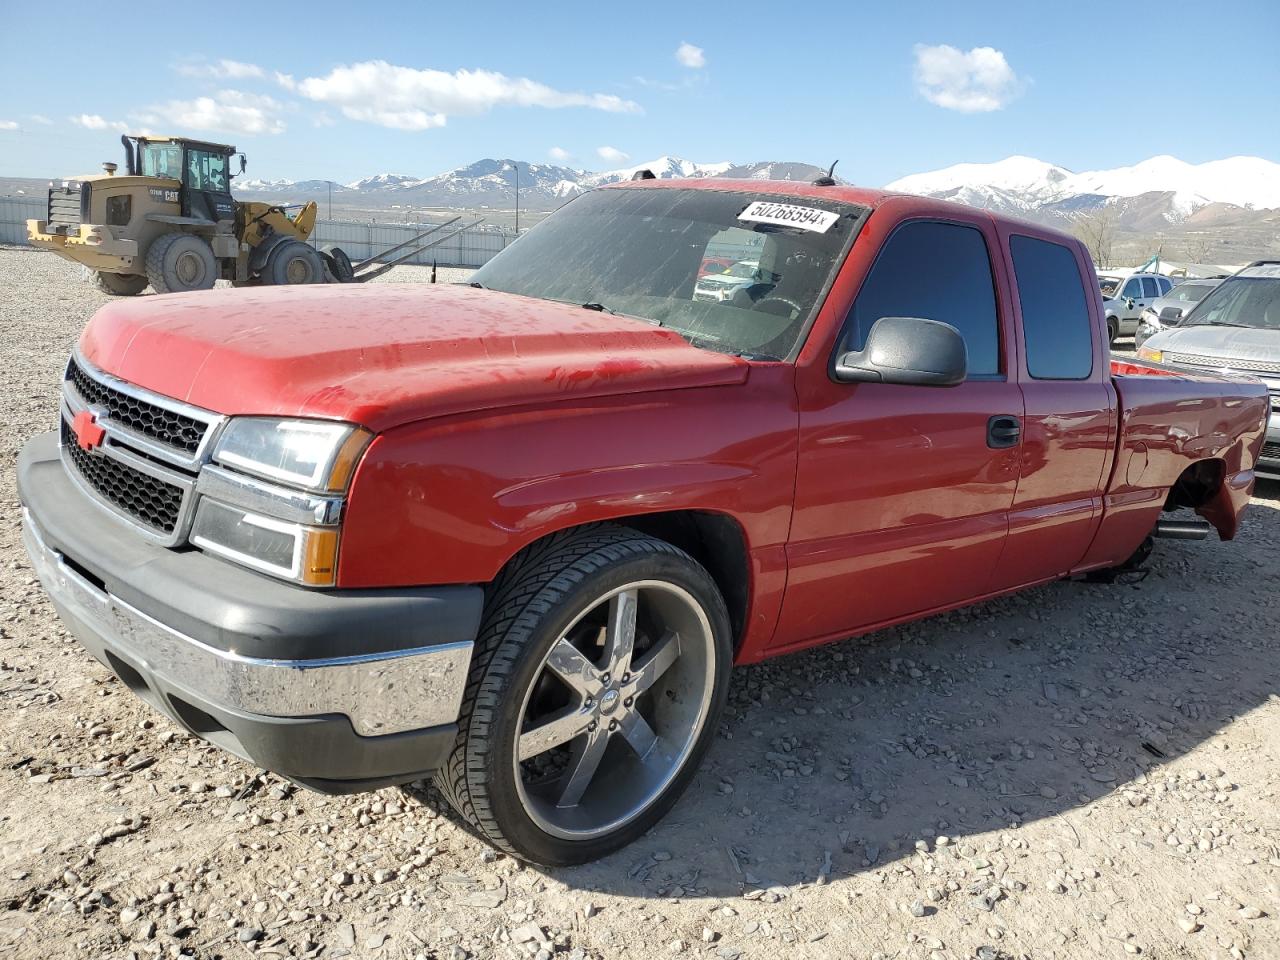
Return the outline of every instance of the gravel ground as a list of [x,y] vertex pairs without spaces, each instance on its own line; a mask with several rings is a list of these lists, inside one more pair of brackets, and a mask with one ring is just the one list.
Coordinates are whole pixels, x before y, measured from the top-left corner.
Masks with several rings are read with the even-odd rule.
[[[1236,543],[1161,542],[1145,581],[1108,587],[1068,581],[877,635],[871,643],[843,643],[735,672],[728,714],[701,776],[665,821],[629,849],[587,868],[547,871],[521,866],[472,838],[422,788],[337,799],[310,794],[188,737],[144,706],[65,634],[35,581],[21,547],[13,466],[22,441],[55,422],[57,377],[80,327],[103,299],[54,255],[0,250],[0,936],[0,957],[126,957],[647,958],[652,956],[902,958],[1280,957],[1280,618],[1276,590],[1280,513],[1277,487],[1264,486]],[[421,279],[426,270],[404,268],[393,279]]]

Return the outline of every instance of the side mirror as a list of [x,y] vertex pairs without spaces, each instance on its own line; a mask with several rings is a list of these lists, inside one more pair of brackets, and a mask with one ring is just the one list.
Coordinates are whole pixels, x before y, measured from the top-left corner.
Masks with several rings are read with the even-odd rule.
[[1133,309],[1135,305],[1135,301],[1133,297],[1129,297],[1125,300],[1128,309]]
[[872,326],[863,350],[846,352],[839,356],[833,368],[834,378],[842,382],[874,382],[929,386],[954,386],[964,381],[967,373],[967,349],[962,336],[953,325],[928,319],[909,317],[882,317]]
[[1175,306],[1166,306],[1159,312],[1159,318],[1162,323],[1172,323],[1178,321],[1182,315],[1182,309]]

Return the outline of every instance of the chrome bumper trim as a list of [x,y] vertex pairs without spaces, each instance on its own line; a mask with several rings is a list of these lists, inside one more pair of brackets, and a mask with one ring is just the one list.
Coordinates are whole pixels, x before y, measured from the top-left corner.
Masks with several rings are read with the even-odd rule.
[[[310,660],[271,660],[254,658],[211,647],[176,631],[87,580],[68,565],[61,554],[47,545],[29,512],[23,508],[23,538],[38,577],[63,616],[82,629],[74,633],[105,664],[105,651],[128,663],[150,684],[185,690],[211,704],[246,713],[272,717],[305,717],[339,713],[348,717],[357,735],[376,736],[453,723],[458,718],[474,644],[462,642],[378,654]],[[167,691],[156,690],[158,696],[167,697]]]

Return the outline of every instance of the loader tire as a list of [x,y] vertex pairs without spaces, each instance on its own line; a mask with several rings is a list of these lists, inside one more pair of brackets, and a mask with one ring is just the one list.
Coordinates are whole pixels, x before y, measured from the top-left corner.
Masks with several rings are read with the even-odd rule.
[[347,283],[354,282],[354,270],[349,257],[342,248],[332,245],[327,245],[320,251],[334,278],[341,283]]
[[145,290],[149,283],[148,277],[144,275],[128,275],[89,270],[85,267],[85,279],[101,292],[111,296],[135,296]]
[[146,255],[147,276],[156,293],[172,293],[212,289],[218,276],[217,261],[210,246],[203,238],[190,234],[176,232],[163,235],[152,243]]
[[278,285],[313,284],[325,282],[325,270],[324,263],[319,253],[309,245],[299,240],[290,240],[280,244],[269,256],[265,267],[261,272],[261,278],[264,284]]

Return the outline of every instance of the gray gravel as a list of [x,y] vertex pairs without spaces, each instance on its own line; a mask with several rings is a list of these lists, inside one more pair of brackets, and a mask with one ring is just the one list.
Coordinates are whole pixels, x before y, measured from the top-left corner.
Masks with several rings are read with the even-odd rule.
[[[104,300],[54,255],[0,249],[0,906],[0,957],[128,957],[647,958],[655,956],[744,957],[1018,958],[1081,957],[1280,957],[1280,644],[1276,586],[1280,517],[1276,486],[1263,487],[1237,543],[1161,543],[1142,583],[1102,586],[1065,582],[852,642],[737,671],[720,737],[688,795],[652,833],[610,859],[581,869],[545,871],[523,867],[473,839],[422,788],[337,799],[312,795],[188,737],[141,704],[62,631],[21,553],[12,466],[22,441],[54,423],[57,379],[80,326]],[[407,267],[388,279],[421,281],[424,270]]]

